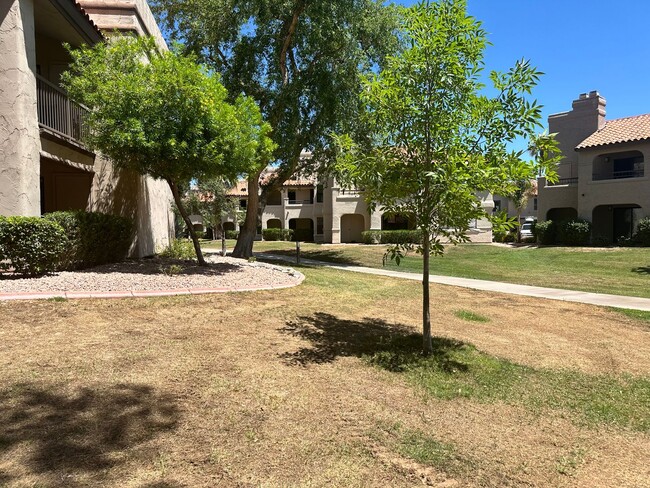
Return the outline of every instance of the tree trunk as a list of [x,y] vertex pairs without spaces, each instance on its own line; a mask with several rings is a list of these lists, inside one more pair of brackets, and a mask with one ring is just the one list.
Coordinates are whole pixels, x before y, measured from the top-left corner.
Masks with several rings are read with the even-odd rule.
[[232,253],[233,257],[246,259],[253,256],[253,246],[257,233],[258,221],[261,209],[260,210],[259,185],[260,172],[256,172],[248,178],[248,199],[246,209],[246,215],[244,223],[240,229],[240,233],[237,240],[235,247]]
[[517,243],[521,243],[521,213],[520,211],[517,215],[517,224],[518,222],[517,231]]
[[171,180],[167,180],[175,202],[178,209],[187,227],[193,243],[198,262],[200,266],[208,266],[203,256],[197,236],[187,212],[184,207],[176,184]]
[[430,244],[429,237],[425,236],[423,247],[423,278],[422,282],[423,290],[423,317],[423,355],[427,356],[433,353],[431,332],[430,309],[430,297],[429,274],[430,250]]

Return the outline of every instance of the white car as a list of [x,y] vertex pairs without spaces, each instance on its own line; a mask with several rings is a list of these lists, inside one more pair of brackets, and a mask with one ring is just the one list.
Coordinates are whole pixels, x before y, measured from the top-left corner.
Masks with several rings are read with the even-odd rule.
[[530,238],[534,237],[533,234],[532,230],[535,223],[536,222],[532,219],[526,219],[522,225],[521,226],[520,234],[522,239]]

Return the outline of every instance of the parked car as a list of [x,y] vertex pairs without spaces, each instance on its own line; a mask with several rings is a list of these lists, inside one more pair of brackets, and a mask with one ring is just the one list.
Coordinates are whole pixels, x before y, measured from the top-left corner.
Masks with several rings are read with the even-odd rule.
[[521,223],[521,229],[520,233],[522,240],[528,238],[530,238],[534,237],[533,234],[533,228],[536,221],[534,218],[526,218],[526,219],[522,225]]

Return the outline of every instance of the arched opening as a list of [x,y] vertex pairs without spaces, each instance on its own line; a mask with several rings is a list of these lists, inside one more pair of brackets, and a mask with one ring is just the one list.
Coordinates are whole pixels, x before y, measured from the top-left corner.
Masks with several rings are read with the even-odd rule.
[[281,229],[282,227],[282,223],[280,219],[270,219],[267,221],[266,228],[269,229]]
[[414,224],[408,215],[402,214],[398,214],[386,213],[381,216],[381,230],[414,230]]
[[635,204],[622,204],[620,205],[601,205],[594,208],[592,214],[592,235],[595,241],[607,243],[616,243],[631,238],[635,231],[637,223],[642,217],[642,210],[640,206]]
[[341,217],[341,223],[340,227],[341,231],[341,243],[357,243],[362,242],[362,233],[365,229],[365,220],[363,215],[357,214],[346,214]]
[[235,231],[236,229],[235,223],[233,222],[227,222],[223,223],[223,230],[226,231]]
[[296,241],[303,241],[314,242],[314,223],[312,219],[304,218],[298,218],[294,219],[289,219],[289,229],[293,230],[294,234],[293,239]]
[[596,157],[593,162],[592,169],[592,177],[594,181],[605,180],[629,178],[639,178],[644,176],[644,155],[639,151],[627,151],[621,152],[603,154]]
[[557,222],[576,219],[578,216],[577,210],[571,207],[563,207],[561,208],[555,208],[549,209],[546,216],[546,220],[551,220]]

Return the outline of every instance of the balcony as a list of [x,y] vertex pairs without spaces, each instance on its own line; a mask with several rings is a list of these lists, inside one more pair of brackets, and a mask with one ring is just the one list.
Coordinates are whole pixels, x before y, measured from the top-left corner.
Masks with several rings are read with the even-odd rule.
[[285,204],[288,205],[313,205],[313,200],[309,199],[302,200],[290,199],[285,199]]
[[577,186],[578,184],[578,177],[572,177],[568,178],[559,178],[557,182],[553,183],[547,181],[546,187],[547,186]]
[[640,178],[644,176],[644,167],[643,163],[639,164],[638,163],[634,169],[628,170],[613,171],[597,173],[593,173],[593,181],[613,180],[618,179],[636,178]]
[[37,104],[39,125],[65,140],[79,144],[85,140],[88,134],[88,127],[86,121],[89,112],[87,108],[70,100],[66,93],[61,89],[41,76],[37,74]]

